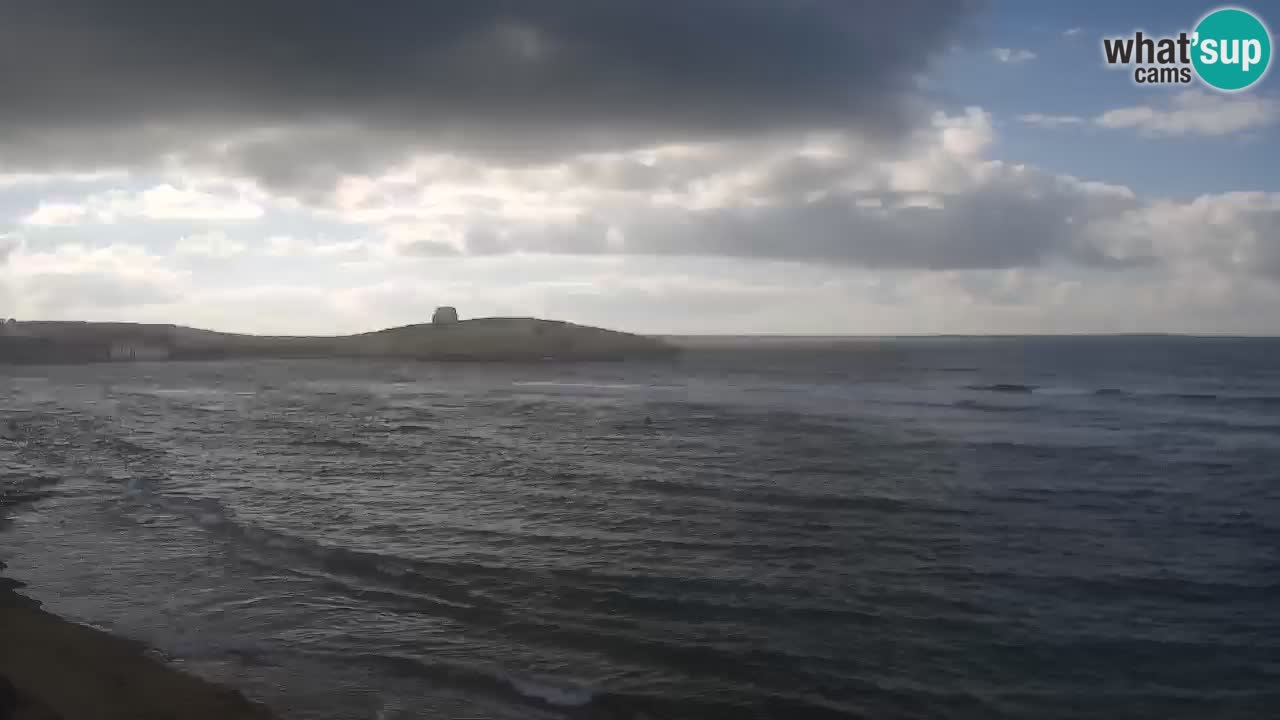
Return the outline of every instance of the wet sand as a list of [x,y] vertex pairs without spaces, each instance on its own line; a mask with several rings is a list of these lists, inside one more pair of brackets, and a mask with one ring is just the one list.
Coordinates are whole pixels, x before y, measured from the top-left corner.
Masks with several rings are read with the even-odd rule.
[[267,709],[244,698],[239,692],[196,678],[150,657],[144,645],[62,619],[40,609],[38,603],[16,592],[22,583],[0,576],[0,720],[215,720],[270,720],[273,716]]

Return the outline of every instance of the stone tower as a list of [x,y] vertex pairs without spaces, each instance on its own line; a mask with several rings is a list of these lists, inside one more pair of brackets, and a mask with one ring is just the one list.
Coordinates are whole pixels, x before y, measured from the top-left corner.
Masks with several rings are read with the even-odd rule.
[[458,314],[456,308],[449,306],[441,306],[436,309],[432,318],[432,323],[436,325],[444,325],[458,322]]

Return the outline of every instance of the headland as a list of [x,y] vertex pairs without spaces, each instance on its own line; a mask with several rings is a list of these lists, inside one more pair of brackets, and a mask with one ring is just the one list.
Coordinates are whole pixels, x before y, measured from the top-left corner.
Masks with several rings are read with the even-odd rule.
[[393,358],[419,360],[524,361],[561,360],[614,360],[668,355],[678,351],[673,345],[657,338],[558,321],[524,317],[500,317],[459,320],[452,308],[440,308],[431,322],[350,335],[330,336],[270,336],[219,332],[175,325],[114,322],[36,321],[7,320],[0,324],[0,363],[27,364],[219,359],[252,357],[367,358]]

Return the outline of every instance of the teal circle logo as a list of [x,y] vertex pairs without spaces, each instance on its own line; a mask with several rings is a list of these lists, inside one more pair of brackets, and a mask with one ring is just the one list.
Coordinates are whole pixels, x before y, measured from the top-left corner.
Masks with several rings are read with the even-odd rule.
[[1193,64],[1200,78],[1209,85],[1222,91],[1238,91],[1249,87],[1262,78],[1268,68],[1271,51],[1271,38],[1266,26],[1250,12],[1236,8],[1222,8],[1209,13],[1198,23],[1193,36]]

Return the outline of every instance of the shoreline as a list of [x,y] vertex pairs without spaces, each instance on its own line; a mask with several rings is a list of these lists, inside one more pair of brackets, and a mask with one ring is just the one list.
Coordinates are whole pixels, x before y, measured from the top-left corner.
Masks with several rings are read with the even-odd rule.
[[143,644],[62,618],[41,609],[39,602],[17,592],[25,584],[3,575],[5,564],[0,560],[0,720],[154,720],[188,718],[195,720],[273,720],[274,716],[266,706],[246,699],[238,690],[204,680],[153,658]]

